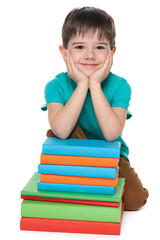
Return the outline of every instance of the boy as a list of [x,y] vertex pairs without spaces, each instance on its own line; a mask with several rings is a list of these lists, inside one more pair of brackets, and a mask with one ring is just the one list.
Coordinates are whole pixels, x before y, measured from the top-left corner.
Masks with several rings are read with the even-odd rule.
[[121,142],[121,154],[119,164],[119,177],[124,177],[126,182],[126,190],[123,198],[126,210],[137,210],[145,204],[148,197],[148,191],[144,189],[141,182],[128,160],[129,149],[121,137],[121,134],[125,124],[126,118],[129,119],[132,115],[127,111],[131,95],[131,89],[126,80],[110,72],[113,61],[113,56],[115,52],[115,29],[113,20],[105,11],[91,7],[86,7],[78,9],[73,9],[66,18],[62,30],[62,36],[63,44],[59,48],[67,67],[67,72],[57,75],[56,78],[48,83],[45,88],[46,105],[41,110],[48,110],[48,117],[51,128],[46,135],[52,137],[57,137],[61,139],[72,138],[77,138],[100,139],[110,141],[116,140]]

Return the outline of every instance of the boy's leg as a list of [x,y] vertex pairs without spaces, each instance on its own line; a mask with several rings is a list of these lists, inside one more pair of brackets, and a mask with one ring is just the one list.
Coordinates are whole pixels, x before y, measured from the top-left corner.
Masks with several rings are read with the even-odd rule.
[[139,178],[137,173],[135,171],[130,165],[130,162],[125,157],[121,155],[120,157],[119,164],[119,177],[124,178],[125,178],[125,184],[126,182],[125,189],[126,189],[123,197],[123,201],[125,204],[124,210],[137,210],[146,204],[146,201],[149,195],[148,190],[144,188]]

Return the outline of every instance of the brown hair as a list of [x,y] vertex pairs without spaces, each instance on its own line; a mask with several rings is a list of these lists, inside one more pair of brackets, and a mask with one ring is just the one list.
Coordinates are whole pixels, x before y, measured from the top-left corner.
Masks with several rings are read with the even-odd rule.
[[116,35],[114,21],[111,16],[104,11],[100,9],[92,7],[84,7],[82,8],[76,8],[71,11],[67,16],[64,22],[62,29],[62,39],[63,45],[67,50],[69,40],[73,37],[74,37],[78,34],[82,34],[83,35],[90,30],[94,31],[95,33],[97,29],[98,30],[99,40],[103,37],[107,38],[110,44],[112,50],[115,46],[115,39]]

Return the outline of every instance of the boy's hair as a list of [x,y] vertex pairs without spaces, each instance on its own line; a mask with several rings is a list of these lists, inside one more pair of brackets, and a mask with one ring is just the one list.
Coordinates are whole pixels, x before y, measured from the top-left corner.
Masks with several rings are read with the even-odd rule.
[[63,45],[67,50],[69,40],[73,37],[75,37],[80,34],[85,35],[85,33],[91,30],[95,33],[98,29],[99,40],[100,39],[104,37],[109,41],[111,49],[115,48],[115,39],[116,35],[114,21],[110,15],[109,15],[104,11],[100,9],[92,7],[85,7],[81,8],[76,8],[71,11],[67,16],[64,22],[62,29],[62,39]]

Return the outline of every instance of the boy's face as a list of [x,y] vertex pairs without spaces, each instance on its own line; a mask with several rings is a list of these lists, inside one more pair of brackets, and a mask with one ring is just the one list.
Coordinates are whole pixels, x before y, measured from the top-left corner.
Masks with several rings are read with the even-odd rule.
[[[110,50],[110,46],[109,41],[105,38],[99,39],[98,36],[98,32],[93,33],[91,31],[82,36],[82,34],[71,38],[68,44],[68,48],[66,51],[67,54],[67,50],[69,51],[77,68],[84,74],[88,77],[89,77],[96,71],[102,67],[106,60]],[[62,54],[65,60],[65,49]]]

